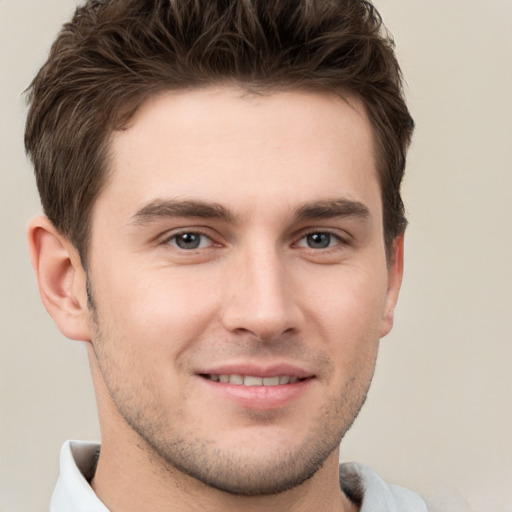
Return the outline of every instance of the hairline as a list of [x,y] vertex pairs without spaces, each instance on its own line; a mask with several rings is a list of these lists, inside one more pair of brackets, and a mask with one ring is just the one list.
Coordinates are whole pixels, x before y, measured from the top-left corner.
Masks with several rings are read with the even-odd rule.
[[[377,127],[372,118],[371,113],[362,95],[343,87],[337,90],[314,82],[308,83],[278,82],[274,83],[254,82],[246,82],[235,79],[220,79],[212,80],[206,84],[185,84],[175,87],[164,86],[151,88],[133,96],[119,108],[116,114],[116,120],[111,126],[104,126],[104,135],[103,140],[98,147],[98,153],[101,169],[99,182],[95,197],[91,202],[85,216],[86,220],[78,240],[71,241],[78,253],[83,267],[87,271],[89,260],[89,250],[91,245],[92,231],[92,216],[97,201],[105,188],[112,179],[114,171],[112,150],[112,144],[115,133],[129,129],[130,124],[143,106],[153,99],[172,93],[178,94],[209,89],[217,87],[238,89],[249,94],[264,96],[288,92],[301,92],[336,97],[342,100],[351,108],[366,117],[371,128],[372,150],[379,190],[382,210],[382,227],[384,236],[386,257],[389,264],[391,257],[391,250],[392,242],[405,231],[405,228],[389,240],[386,233],[383,178],[386,162],[382,141],[377,132]],[[354,101],[356,102],[359,109],[355,108]]]

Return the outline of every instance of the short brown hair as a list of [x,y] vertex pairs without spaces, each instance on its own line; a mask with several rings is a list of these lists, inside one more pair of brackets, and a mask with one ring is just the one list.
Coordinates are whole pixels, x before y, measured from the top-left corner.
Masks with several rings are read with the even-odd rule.
[[85,265],[90,228],[90,214],[94,202],[108,178],[107,160],[108,144],[112,131],[123,127],[145,99],[157,92],[226,83],[236,83],[252,90],[307,89],[338,94],[351,94],[363,101],[374,130],[378,169],[383,203],[385,240],[388,253],[393,239],[404,231],[406,224],[400,190],[413,123],[404,100],[401,73],[394,52],[394,45],[373,5],[366,0],[90,0],[77,9],[71,22],[65,25],[52,47],[48,58],[29,88],[29,107],[24,144],[33,162],[43,209],[56,228],[76,246]]

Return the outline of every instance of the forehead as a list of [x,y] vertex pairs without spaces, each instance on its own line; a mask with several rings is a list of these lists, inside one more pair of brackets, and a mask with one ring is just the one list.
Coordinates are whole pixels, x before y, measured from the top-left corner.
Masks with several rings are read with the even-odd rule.
[[111,179],[98,199],[98,203],[115,202],[118,210],[140,207],[143,203],[164,196],[198,199],[219,203],[228,202],[236,209],[262,202],[288,204],[296,208],[301,202],[343,196],[358,200],[378,190],[372,130],[362,104],[352,97],[344,98],[330,94],[295,91],[256,94],[234,87],[211,87],[203,89],[163,93],[146,100],[124,130],[113,132],[110,151]]

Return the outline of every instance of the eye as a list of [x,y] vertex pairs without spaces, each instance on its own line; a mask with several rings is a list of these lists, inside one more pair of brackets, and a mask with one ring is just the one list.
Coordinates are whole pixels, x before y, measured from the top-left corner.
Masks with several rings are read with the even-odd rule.
[[300,239],[299,243],[297,245],[300,247],[307,247],[313,249],[325,249],[339,244],[342,240],[337,236],[327,232],[315,232],[307,235]]
[[174,235],[168,239],[166,243],[177,247],[183,250],[194,250],[210,246],[212,244],[212,240],[207,236],[201,233],[195,232],[183,232],[178,234]]

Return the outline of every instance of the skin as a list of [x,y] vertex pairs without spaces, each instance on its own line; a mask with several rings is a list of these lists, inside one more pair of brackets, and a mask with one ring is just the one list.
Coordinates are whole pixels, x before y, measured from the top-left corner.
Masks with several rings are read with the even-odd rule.
[[[92,487],[111,511],[238,510],[348,511],[357,509],[340,490],[338,479],[339,443],[362,406],[373,374],[380,339],[390,331],[402,274],[402,236],[394,241],[391,261],[387,262],[382,227],[382,208],[373,147],[372,130],[363,108],[355,99],[295,91],[256,96],[235,88],[222,87],[159,95],[145,102],[125,130],[113,134],[110,158],[112,176],[93,207],[90,258],[86,274],[72,245],[44,218],[35,219],[28,230],[32,256],[44,303],[65,336],[87,341],[102,430],[102,450]],[[284,387],[285,393],[242,390],[203,378],[212,373],[280,374],[295,371],[307,379]]]

